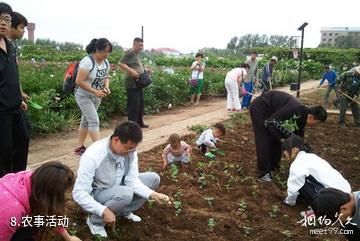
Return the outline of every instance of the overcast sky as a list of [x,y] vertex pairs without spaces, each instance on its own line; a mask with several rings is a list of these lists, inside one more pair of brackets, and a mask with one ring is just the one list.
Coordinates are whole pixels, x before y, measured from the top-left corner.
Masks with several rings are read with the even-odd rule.
[[145,49],[164,47],[174,48],[184,52],[196,51],[200,48],[207,47],[225,48],[231,37],[244,35],[248,33],[270,35],[274,34],[296,36],[302,32],[296,30],[304,21],[309,23],[305,30],[305,47],[316,47],[320,41],[320,27],[360,27],[359,13],[360,5],[360,0],[304,0],[300,1],[284,0],[173,0],[85,0],[5,0],[16,11],[20,12],[27,17],[29,21],[36,23],[35,38],[47,38],[62,42],[66,41],[79,43],[86,45],[92,38],[104,37],[126,48],[131,47],[132,39],[141,34],[141,26],[144,26]]

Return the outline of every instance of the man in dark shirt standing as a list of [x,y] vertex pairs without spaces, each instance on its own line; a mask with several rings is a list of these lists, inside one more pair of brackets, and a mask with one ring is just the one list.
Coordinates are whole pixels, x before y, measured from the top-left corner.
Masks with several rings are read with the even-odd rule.
[[[279,166],[281,155],[281,144],[280,140],[287,137],[275,125],[271,124],[271,121],[275,121],[281,124],[288,120],[292,120],[296,122],[297,127],[293,133],[302,137],[304,136],[304,131],[305,125],[309,126],[313,126],[321,122],[325,122],[327,117],[327,112],[323,107],[319,106],[306,107],[302,104],[293,96],[284,92],[276,91],[267,91],[253,101],[250,106],[250,114],[254,131],[256,148],[258,173],[260,181],[272,182],[271,172],[280,167]],[[266,126],[265,122],[270,123]]]
[[133,47],[127,51],[120,61],[120,67],[127,72],[126,73],[125,81],[127,93],[127,106],[128,120],[136,122],[143,128],[150,127],[145,124],[143,119],[144,113],[144,96],[142,88],[138,87],[136,83],[138,80],[140,75],[146,71],[151,73],[151,71],[144,68],[140,60],[140,53],[143,49],[143,40],[140,38],[135,38],[133,42]]
[[7,4],[2,2],[0,4],[0,131],[1,135],[0,142],[0,177],[10,172],[15,172],[27,169],[26,168],[27,162],[26,142],[28,135],[23,117],[21,113],[21,108],[26,109],[27,105],[22,100],[20,89],[18,70],[16,60],[16,53],[11,43],[4,37],[8,34],[11,23],[12,8]]

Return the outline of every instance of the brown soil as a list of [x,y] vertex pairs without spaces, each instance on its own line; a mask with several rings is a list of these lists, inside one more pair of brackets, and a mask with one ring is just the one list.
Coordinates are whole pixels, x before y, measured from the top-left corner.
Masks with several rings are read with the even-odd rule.
[[[274,183],[261,183],[256,180],[256,160],[254,140],[251,124],[246,113],[241,117],[234,118],[226,124],[229,130],[218,148],[225,150],[226,156],[219,156],[213,161],[202,156],[195,150],[193,154],[192,163],[189,167],[180,167],[176,182],[171,179],[171,170],[160,172],[162,145],[151,150],[140,154],[141,171],[153,170],[161,174],[162,182],[159,191],[168,194],[176,200],[181,202],[182,209],[177,217],[174,206],[162,206],[147,204],[136,213],[144,219],[141,223],[131,223],[122,219],[118,221],[116,232],[109,231],[109,240],[139,241],[148,240],[184,241],[195,240],[272,240],[276,241],[283,240],[346,240],[340,235],[321,235],[311,236],[308,228],[301,227],[299,212],[307,208],[302,202],[293,208],[280,204],[286,195],[286,180],[289,163],[282,162],[282,169],[274,174],[275,179]],[[326,123],[310,129],[306,130],[306,139],[312,144],[315,153],[327,160],[348,179],[354,190],[360,190],[360,148],[360,139],[355,137],[360,136],[360,128],[350,127],[342,129],[337,126],[337,116],[331,115]],[[73,201],[68,200],[68,214],[71,223],[75,222],[78,236],[83,240],[93,240],[85,223],[86,215]],[[196,137],[194,133],[183,138],[189,143],[193,144]],[[206,185],[202,188],[199,179],[201,175],[205,177]],[[216,224],[213,228],[209,227],[209,218],[214,219]],[[211,205],[203,198],[212,197]]]

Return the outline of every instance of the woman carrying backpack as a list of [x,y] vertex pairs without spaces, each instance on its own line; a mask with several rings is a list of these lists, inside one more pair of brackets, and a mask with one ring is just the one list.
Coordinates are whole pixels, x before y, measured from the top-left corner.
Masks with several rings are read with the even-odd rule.
[[84,145],[87,135],[89,134],[93,142],[100,139],[99,126],[99,117],[97,111],[102,99],[110,94],[109,83],[109,73],[110,65],[107,59],[108,55],[112,52],[112,44],[105,38],[98,39],[94,39],[87,45],[86,50],[89,55],[83,58],[80,62],[76,79],[75,98],[78,105],[82,113],[77,146],[74,153],[81,155],[85,152],[86,148]]

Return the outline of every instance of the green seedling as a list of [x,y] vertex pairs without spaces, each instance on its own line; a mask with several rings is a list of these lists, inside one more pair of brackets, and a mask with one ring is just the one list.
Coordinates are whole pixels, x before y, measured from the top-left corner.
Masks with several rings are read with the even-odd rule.
[[148,206],[149,208],[153,208],[155,205],[156,201],[153,199],[149,199],[148,202]]
[[199,161],[197,164],[197,167],[200,169],[202,169],[206,167],[206,164],[203,162]]
[[215,222],[214,218],[209,218],[208,221],[208,227],[210,231],[213,231],[216,225],[216,220]]
[[244,226],[242,227],[244,232],[246,235],[250,235],[252,228],[249,226]]
[[94,235],[94,241],[104,241],[108,238],[105,238],[99,235],[99,234],[95,234],[97,235]]
[[246,212],[247,206],[246,202],[242,199],[239,203],[239,207],[238,210],[244,213]]
[[282,122],[281,123],[282,127],[283,127],[288,130],[292,132],[297,131],[295,130],[299,130],[299,128],[297,123],[297,119],[300,119],[298,118],[300,117],[294,114],[291,118]]
[[177,181],[177,176],[179,172],[179,170],[177,166],[178,165],[172,164],[170,168],[171,175],[171,179],[173,182],[177,182],[178,180]]
[[71,234],[69,235],[76,236],[77,232],[77,224],[76,223],[72,223],[72,227],[68,229],[68,232]]
[[280,210],[278,206],[279,205],[272,205],[272,209],[269,213],[269,216],[272,218],[276,218]]
[[199,188],[202,189],[207,186],[207,182],[206,177],[204,173],[199,174],[202,175],[198,178]]
[[204,197],[204,200],[206,200],[208,204],[211,208],[213,207],[213,203],[214,199],[213,197]]
[[178,216],[182,211],[182,205],[181,201],[174,201],[173,204],[174,202],[174,207],[176,211],[175,212],[176,216]]
[[255,199],[257,197],[258,191],[258,186],[255,184],[251,186],[252,188],[252,195]]
[[195,124],[197,125],[193,125],[189,127],[187,127],[188,129],[197,133],[198,134],[200,134],[205,130],[209,128],[208,126],[199,124]]
[[287,230],[285,230],[280,233],[284,234],[287,238],[291,238],[292,236],[292,235],[291,231]]

